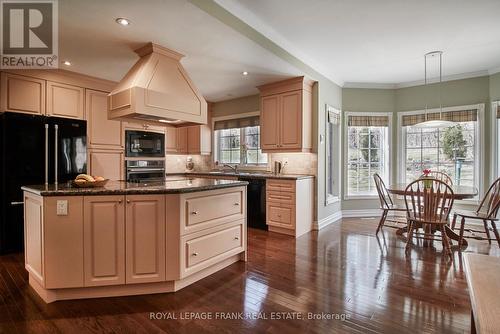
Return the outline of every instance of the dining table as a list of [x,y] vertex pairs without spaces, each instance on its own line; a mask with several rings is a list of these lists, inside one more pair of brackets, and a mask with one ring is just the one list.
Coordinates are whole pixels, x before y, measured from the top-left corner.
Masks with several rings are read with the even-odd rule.
[[[474,198],[478,195],[478,191],[475,187],[459,185],[449,185],[453,192],[453,196],[454,200],[462,200]],[[387,191],[393,195],[404,196],[408,184],[404,183],[394,183],[396,184],[391,184],[387,187]],[[459,241],[459,235],[448,225],[445,226],[446,231],[446,235],[452,240]],[[404,236],[407,231],[407,227],[406,226],[397,229],[396,233],[400,236]],[[465,238],[462,242],[462,247],[465,248],[468,246],[467,240]]]

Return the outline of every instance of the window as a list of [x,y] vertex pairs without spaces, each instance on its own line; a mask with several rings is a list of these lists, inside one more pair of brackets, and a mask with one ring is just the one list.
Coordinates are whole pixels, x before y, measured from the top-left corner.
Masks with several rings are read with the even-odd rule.
[[386,183],[389,179],[389,172],[390,156],[389,152],[390,132],[390,125],[391,121],[390,114],[360,113],[348,113],[346,118],[347,128],[346,134],[347,136],[347,155],[346,159],[347,167],[347,197],[366,196],[376,196],[377,194],[373,178],[374,173],[378,173]]
[[[474,109],[466,110],[445,111],[442,114],[442,118],[453,121],[455,125],[443,128],[419,128],[414,126],[424,119],[425,113],[402,115],[403,147],[404,170],[402,174],[403,182],[407,183],[420,177],[424,169],[444,172],[451,177],[455,185],[479,187],[480,174],[479,161],[480,157],[479,150],[479,133],[478,110]],[[428,118],[440,119],[439,112],[428,113]]]
[[496,147],[494,144],[494,152],[493,156],[496,160],[492,163],[494,163],[494,168],[492,177],[492,181],[499,177],[500,177],[500,102],[498,101],[492,103],[492,113],[494,118],[494,122],[493,124],[494,128],[494,132],[496,140]]
[[267,165],[267,154],[263,153],[260,148],[260,129],[258,116],[254,116],[237,119],[231,119],[216,121],[214,122],[215,152],[215,160],[222,164],[233,164],[249,166],[256,166]]
[[328,105],[326,105],[326,149],[326,204],[333,203],[339,199],[340,187],[340,179],[338,171],[339,167],[334,164],[340,160],[340,111]]

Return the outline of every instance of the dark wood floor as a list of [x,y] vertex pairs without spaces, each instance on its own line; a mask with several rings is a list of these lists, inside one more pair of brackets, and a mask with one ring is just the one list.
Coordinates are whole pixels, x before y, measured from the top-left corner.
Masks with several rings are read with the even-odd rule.
[[[45,304],[27,284],[27,274],[23,267],[23,254],[0,256],[0,332],[5,333],[85,333],[201,333],[206,332],[229,333],[255,333],[264,332],[285,334],[297,332],[366,333],[447,333],[468,332],[470,328],[470,303],[460,256],[456,252],[453,263],[447,262],[441,255],[441,246],[436,246],[437,250],[415,248],[409,257],[405,256],[403,241],[397,237],[394,229],[385,229],[378,239],[374,234],[377,219],[346,219],[342,222],[297,239],[256,230],[249,230],[249,263],[237,263],[176,293],[128,297],[65,301]],[[342,314],[350,318],[345,320],[265,320],[252,318],[225,320],[179,319],[184,312],[209,312],[215,318],[215,312],[240,312],[269,317],[281,315],[273,312],[297,312],[306,318],[308,312]],[[500,255],[497,244],[490,246],[485,242],[472,242],[467,251]],[[177,320],[150,320],[150,312],[162,312],[178,318]]]

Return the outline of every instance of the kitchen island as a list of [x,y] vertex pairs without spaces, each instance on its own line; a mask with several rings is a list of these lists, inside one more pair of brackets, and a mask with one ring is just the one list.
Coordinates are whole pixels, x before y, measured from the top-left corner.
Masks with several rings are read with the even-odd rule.
[[132,183],[111,181],[101,188],[74,188],[70,184],[24,186],[25,236],[25,267],[29,274],[29,284],[46,303],[60,300],[171,292],[176,291],[237,261],[246,261],[246,181],[175,177],[168,177],[164,182]]

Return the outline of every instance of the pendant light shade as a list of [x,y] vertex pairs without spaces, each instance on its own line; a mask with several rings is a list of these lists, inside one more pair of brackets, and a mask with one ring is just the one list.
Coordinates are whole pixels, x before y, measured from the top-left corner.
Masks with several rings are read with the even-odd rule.
[[424,55],[424,85],[426,90],[428,89],[427,74],[427,62],[428,58],[432,58],[439,57],[439,104],[440,102],[439,110],[440,108],[439,116],[440,114],[439,120],[428,120],[428,105],[426,100],[425,111],[425,120],[422,122],[416,124],[415,127],[420,128],[440,128],[453,126],[455,123],[451,121],[443,120],[442,113],[442,99],[441,95],[442,75],[442,51],[433,51]]

